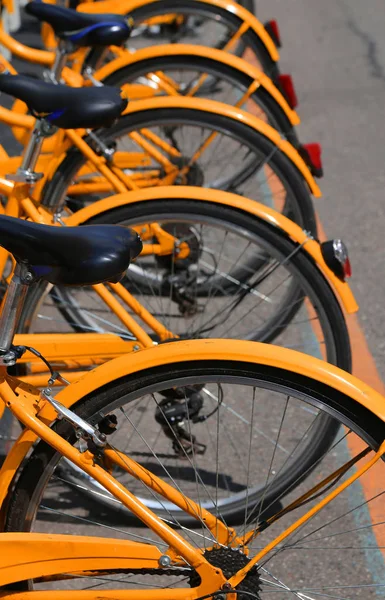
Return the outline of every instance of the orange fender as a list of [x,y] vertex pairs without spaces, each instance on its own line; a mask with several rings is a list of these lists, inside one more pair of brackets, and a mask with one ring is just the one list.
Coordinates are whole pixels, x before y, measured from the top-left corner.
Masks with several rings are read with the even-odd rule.
[[163,186],[155,188],[149,188],[112,196],[92,204],[78,211],[66,220],[66,226],[78,226],[86,223],[92,218],[119,207],[130,204],[154,200],[178,199],[180,198],[220,204],[240,209],[269,223],[285,232],[288,237],[303,247],[313,259],[325,277],[332,285],[343,306],[348,313],[354,313],[359,309],[348,283],[341,281],[328,267],[323,258],[319,242],[311,238],[296,224],[278,212],[256,201],[228,192],[224,192],[213,189],[183,186]]
[[131,53],[127,52],[123,55],[109,62],[94,73],[94,77],[99,81],[103,81],[108,77],[125,66],[135,64],[150,59],[163,56],[184,55],[208,58],[227,65],[232,68],[238,70],[250,79],[249,86],[254,82],[258,82],[260,86],[264,87],[279,105],[286,114],[291,124],[296,125],[300,124],[300,119],[297,113],[291,109],[286,100],[282,94],[267,75],[255,66],[247,61],[222,50],[215,49],[197,45],[177,44],[166,44],[164,45],[150,46]]
[[[228,360],[273,366],[321,381],[335,390],[348,396],[373,413],[385,423],[385,398],[360,380],[342,370],[316,358],[289,349],[261,343],[241,340],[233,340],[224,345],[222,340],[210,340],[181,341],[165,344],[131,353],[128,360],[126,355],[103,364],[57,394],[56,399],[69,408],[87,395],[112,382],[131,374],[138,374],[153,367],[163,365],[171,365],[188,361],[211,360]],[[26,429],[21,434],[9,453],[0,471],[0,506],[2,506],[12,479],[36,439],[36,435]],[[38,415],[46,422],[51,422],[57,417],[54,409],[47,403]],[[231,355],[228,353],[231,346]]]

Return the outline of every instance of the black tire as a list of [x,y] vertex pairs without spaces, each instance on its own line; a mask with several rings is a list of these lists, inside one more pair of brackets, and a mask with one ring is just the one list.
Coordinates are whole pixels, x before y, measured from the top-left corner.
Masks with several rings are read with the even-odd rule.
[[[194,0],[158,0],[150,4],[147,4],[131,11],[129,16],[133,17],[135,23],[139,23],[152,17],[164,14],[183,13],[214,19],[223,22],[230,30],[234,32],[238,30],[242,24],[242,20],[231,12],[210,4],[203,4]],[[277,82],[279,71],[278,64],[271,57],[266,47],[262,41],[254,32],[249,29],[242,37],[242,54],[245,48],[250,48],[255,54],[262,68],[269,76],[273,81]],[[248,6],[243,3],[246,9],[252,8],[249,0],[247,0]],[[206,44],[206,40],[200,40],[199,43]]]
[[[251,156],[246,163],[242,163],[242,171],[234,172],[231,180],[213,182],[218,189],[223,189],[223,186],[231,186],[231,190],[253,198],[252,194],[256,189],[257,197],[262,186],[253,178],[261,165],[268,166],[279,180],[285,191],[285,198],[282,209],[284,214],[315,235],[317,230],[314,209],[309,189],[302,176],[286,155],[281,151],[267,138],[255,129],[237,120],[200,109],[180,109],[176,108],[171,111],[163,108],[143,111],[122,117],[117,124],[107,130],[99,130],[96,134],[107,145],[131,132],[155,126],[163,129],[167,126],[190,126],[217,132],[247,149]],[[86,161],[85,157],[75,148],[71,148],[50,181],[46,183],[42,193],[42,203],[54,210],[60,210],[66,201],[67,190]],[[242,186],[248,186],[244,192]],[[86,140],[92,145],[92,140]],[[197,164],[199,172],[199,160]]]
[[[180,199],[140,202],[112,210],[92,219],[84,224],[123,224],[127,226],[147,222],[155,217],[161,222],[168,217],[187,221],[195,216],[206,221],[226,224],[226,232],[232,227],[238,231],[249,232],[247,239],[263,240],[267,253],[269,248],[274,249],[283,261],[290,259],[290,263],[295,272],[301,275],[301,280],[295,279],[292,286],[282,302],[283,306],[277,314],[276,320],[271,317],[271,323],[258,330],[258,335],[248,339],[256,341],[272,342],[277,336],[281,335],[297,313],[305,293],[318,313],[325,342],[325,359],[347,371],[351,371],[351,356],[349,336],[344,317],[338,302],[329,284],[307,253],[289,238],[284,232],[245,212],[218,204],[198,202]],[[31,326],[36,308],[41,302],[46,289],[45,285],[33,286],[26,302],[20,320],[20,332],[27,332]],[[77,311],[77,303],[70,309],[61,309],[68,323],[78,323],[76,331],[90,331],[89,322],[83,323],[82,312]],[[260,259],[252,265],[248,264],[248,270],[260,267]],[[215,330],[213,336],[223,337],[221,330]],[[238,271],[233,275],[240,278],[242,273]],[[307,288],[300,289],[300,280]],[[234,337],[234,330],[229,330],[230,337]],[[59,288],[54,288],[60,297]],[[151,293],[145,289],[143,293]],[[203,289],[201,295],[205,296]]]
[[[134,63],[126,66],[112,74],[103,81],[104,84],[119,87],[149,73],[160,71],[166,71],[170,69],[190,69],[211,75],[214,85],[222,80],[230,83],[244,92],[249,88],[253,81],[247,74],[226,64],[206,57],[181,55],[176,54],[172,56],[160,56]],[[286,114],[275,100],[264,87],[260,86],[250,97],[250,101],[256,104],[255,112],[252,105],[247,108],[248,112],[258,114],[258,108],[263,111],[268,123],[288,139],[293,146],[298,147],[299,143],[297,135]],[[220,97],[207,93],[203,90],[197,97],[206,97],[221,101]],[[228,98],[222,100],[228,102]]]
[[[245,383],[266,389],[281,389],[283,393],[304,400],[309,404],[322,410],[321,420],[336,422],[336,430],[342,423],[362,438],[376,451],[385,438],[384,424],[378,417],[349,397],[319,381],[274,367],[268,367],[264,365],[238,362],[230,359],[226,361],[203,361],[180,363],[145,370],[111,383],[84,398],[72,409],[83,418],[95,424],[101,420],[101,416],[110,413],[112,405],[119,406],[119,398],[126,396],[129,401],[146,393],[163,389],[177,381],[200,382],[240,380]],[[55,451],[44,442],[39,442],[28,460],[21,468],[10,497],[4,531],[27,531],[33,528],[33,521],[44,490],[51,477],[60,457]],[[312,437],[306,454],[302,453],[300,465],[297,461],[285,472],[277,476],[275,484],[270,486],[263,498],[264,507],[283,497],[305,478],[328,451],[334,439],[323,434],[320,426],[318,437]],[[227,524],[243,523],[245,507],[244,501],[228,506],[222,506],[220,514]],[[75,438],[71,426],[60,420],[53,427],[59,434],[73,443]],[[178,513],[178,524],[191,526],[196,520],[188,515]],[[250,502],[250,506],[257,506],[261,499],[261,489]],[[122,524],[123,513],[120,511],[118,523]],[[169,515],[158,512],[169,520]]]

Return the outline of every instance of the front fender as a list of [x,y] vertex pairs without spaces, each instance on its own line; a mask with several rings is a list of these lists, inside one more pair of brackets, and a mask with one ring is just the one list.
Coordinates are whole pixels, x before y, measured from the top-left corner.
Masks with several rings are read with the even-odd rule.
[[183,186],[165,186],[157,188],[149,188],[112,196],[90,205],[74,214],[65,221],[68,226],[76,226],[84,224],[93,218],[116,208],[138,202],[157,200],[173,199],[177,200],[181,198],[205,202],[212,202],[237,208],[253,215],[284,231],[286,235],[303,247],[313,259],[325,277],[332,284],[341,303],[348,313],[356,312],[358,307],[349,285],[337,278],[333,272],[327,267],[321,252],[320,244],[313,239],[296,224],[278,212],[257,202],[232,193],[211,189]]
[[300,121],[298,114],[290,108],[285,98],[272,81],[265,73],[252,64],[236,56],[221,50],[206,47],[197,45],[177,44],[165,44],[141,49],[132,54],[128,52],[121,56],[109,62],[94,73],[94,77],[100,81],[104,81],[108,77],[120,69],[140,62],[158,57],[171,56],[175,55],[179,57],[184,55],[208,58],[214,61],[222,63],[246,75],[250,80],[250,84],[256,81],[266,89],[286,114],[289,120],[292,125],[298,125]]
[[[56,399],[69,408],[87,395],[112,382],[128,375],[139,373],[156,366],[169,365],[190,361],[209,360],[229,360],[229,344],[223,344],[223,340],[190,340],[170,343],[132,353],[115,359],[102,365],[89,373],[57,394]],[[385,423],[385,398],[357,378],[323,361],[295,351],[266,344],[234,339],[231,343],[231,359],[235,361],[273,366],[319,380],[353,399],[376,415]],[[36,436],[29,431],[25,431],[20,436],[8,455],[0,472],[0,506],[2,507],[14,475],[36,440]],[[39,415],[47,422],[52,422],[57,414],[50,405],[46,404]]]
[[[275,45],[272,39],[261,22],[251,13],[239,4],[231,0],[194,0],[198,4],[208,4],[229,12],[236,16],[249,27],[253,31],[263,44],[274,62],[279,61],[279,54]],[[124,15],[128,15],[142,6],[159,2],[159,0],[121,0],[119,3],[114,0],[103,0],[99,2],[89,2],[81,3],[77,8],[78,11],[93,13],[114,13]]]

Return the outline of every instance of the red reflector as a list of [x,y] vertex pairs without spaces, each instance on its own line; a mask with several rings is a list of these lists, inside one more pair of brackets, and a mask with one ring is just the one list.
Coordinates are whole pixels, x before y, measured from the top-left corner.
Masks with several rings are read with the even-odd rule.
[[280,32],[277,21],[275,20],[270,20],[265,23],[265,28],[274,42],[277,47],[281,47],[281,39]]
[[322,146],[318,143],[308,143],[301,146],[300,153],[309,167],[312,173],[316,177],[322,177],[323,173],[323,167],[321,155],[322,153]]
[[278,80],[280,88],[286,99],[290,107],[293,109],[298,105],[298,101],[293,82],[291,75],[287,74],[282,74],[278,76]]
[[312,166],[313,166],[318,169],[322,169],[322,161],[321,157],[322,149],[320,144],[318,143],[310,143],[308,144],[304,144],[303,146],[306,150],[309,156],[310,161]]
[[345,277],[351,277],[352,273],[351,265],[350,260],[351,259],[347,258],[343,266],[344,272]]

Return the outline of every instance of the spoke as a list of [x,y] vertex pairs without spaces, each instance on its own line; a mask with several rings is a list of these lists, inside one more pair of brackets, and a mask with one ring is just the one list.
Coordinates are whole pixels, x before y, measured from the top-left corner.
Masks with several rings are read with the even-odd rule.
[[377,499],[385,494],[385,490],[374,496],[368,500],[366,500],[357,506],[349,510],[338,516],[312,531],[298,539],[292,544],[286,544],[282,547],[284,548],[288,547],[289,548],[295,547],[298,543],[320,531],[341,519],[350,514],[369,503]]
[[[319,458],[315,463],[308,468],[305,472],[300,474],[297,478],[292,484],[291,489],[294,489],[303,476],[308,475],[312,470],[314,468],[322,462],[326,456],[332,452],[342,441],[346,439],[351,432],[350,431],[345,434],[338,440],[322,455]],[[298,449],[303,441],[306,437],[316,421],[320,418],[321,412],[317,416],[309,426],[291,453],[275,475],[276,478],[282,471],[290,459],[295,453]],[[286,495],[287,491],[284,491],[276,498],[264,508],[262,514],[268,511],[274,504],[280,500]],[[253,524],[256,524],[258,521],[254,520]]]
[[284,408],[278,430],[276,439],[277,441],[276,445],[273,451],[266,479],[264,490],[260,504],[260,509],[259,507],[258,515],[256,521],[258,522],[260,518],[263,506],[263,503],[267,493],[271,486],[274,480],[274,476],[269,485],[268,484],[269,479],[272,469],[276,454],[278,441],[279,441],[287,411],[289,403],[290,397],[291,396],[287,396],[285,403]]
[[[200,493],[199,489],[198,474],[198,469],[196,459],[193,436],[191,429],[191,421],[189,415],[189,410],[187,396],[185,392],[184,395],[185,407],[187,418],[188,430],[192,452],[192,459],[195,477],[195,481],[197,497],[198,505],[201,506]],[[204,547],[206,550],[206,543],[205,530],[202,524],[202,531],[203,537]]]
[[[151,400],[151,396],[149,394],[146,401],[141,403],[141,408],[144,403],[145,409],[141,411],[139,418],[136,423],[136,429],[139,427],[143,419],[144,419]],[[132,441],[136,430],[132,428],[131,434],[128,435],[126,443],[122,452],[126,452],[128,449],[133,447]],[[125,417],[127,414],[131,415],[137,407],[133,404],[130,412],[127,413],[127,409],[122,407],[122,412],[123,410]],[[159,427],[159,432],[161,429]]]
[[[325,536],[319,537],[315,540],[313,540],[318,542],[322,540],[343,535],[345,535],[352,532],[366,529],[375,527],[381,525],[385,525],[385,521],[380,521],[382,522],[375,523],[371,523],[368,525],[355,528],[347,530],[341,532],[341,531]],[[297,545],[296,548],[298,547]]]
[[[280,546],[276,546],[276,549],[272,548],[272,552],[270,556],[266,555],[265,560],[262,564],[263,566],[269,562],[280,553],[288,549],[295,548],[297,543],[309,537],[329,524],[327,523],[321,526],[312,532],[293,542],[289,541],[306,527],[321,511],[323,511],[330,501],[330,495],[320,501],[321,507],[316,506],[308,512],[314,511],[314,513],[307,517],[305,521],[301,525],[299,519],[297,522],[298,526],[290,534],[286,534],[284,539],[288,540]],[[350,470],[366,455],[365,450],[354,456],[348,463],[347,463],[334,472],[337,476],[333,481],[327,477],[330,481],[322,480],[327,484],[325,490],[329,491],[333,484],[339,482],[343,475],[347,475]],[[357,481],[358,474],[354,473],[346,480],[340,484],[338,495],[341,494],[341,488],[344,488],[344,492],[352,483],[348,483],[353,477]],[[337,517],[330,522],[335,522],[360,507],[356,507],[345,512],[344,514]],[[377,454],[374,455],[362,469],[367,470],[372,467],[367,464],[375,463]],[[315,498],[319,497],[322,492],[319,492],[322,482],[311,488],[316,490]],[[311,490],[305,495],[306,503],[312,499]],[[385,491],[375,496],[372,500],[376,497],[380,496],[385,493]],[[365,501],[359,506],[363,506],[369,502]],[[366,450],[371,450],[368,446]],[[326,501],[326,505],[322,503]],[[346,468],[347,464],[349,468]],[[285,513],[285,510],[281,512]]]
[[[213,290],[214,282],[214,278],[212,278],[210,284],[208,292],[207,299],[205,303],[205,311],[207,306],[208,306],[211,299]],[[220,247],[219,258],[217,261],[217,265],[221,259],[222,254],[224,249],[227,238],[228,232],[226,231],[223,237],[222,242]],[[204,311],[202,311],[200,319],[200,324],[197,331],[199,336],[199,331],[201,330],[204,317]],[[191,328],[190,326],[189,332],[191,333]],[[196,321],[194,321],[193,326],[195,325]]]
[[[173,290],[175,274],[175,261],[176,251],[175,244],[173,248],[172,258],[171,275],[170,279],[171,281],[169,297],[168,304],[168,313],[172,312],[171,311],[171,307],[173,302]],[[175,238],[175,228],[173,234]],[[170,324],[168,324],[169,328]]]
[[120,533],[128,537],[133,537],[140,540],[147,542],[153,545],[168,547],[168,544],[164,543],[163,541],[159,540],[154,541],[153,539],[121,529],[107,525],[103,523],[75,515],[66,513],[53,508],[49,507],[45,505],[41,505],[38,510],[46,510],[55,514],[68,518],[80,521],[89,524],[99,526],[112,531],[116,533]]
[[[174,431],[168,421],[161,407],[153,395],[153,398],[158,407],[161,412],[164,419],[167,424],[169,429],[177,443],[179,442]],[[206,485],[201,477],[199,473],[197,473],[200,482],[208,497],[211,501],[214,507],[215,503]],[[189,463],[192,468],[194,468],[191,460],[185,449],[181,445],[181,449],[185,457]],[[185,496],[172,477],[170,477],[174,484],[177,488],[184,496],[188,502],[188,498]],[[222,514],[219,515],[221,519],[229,532],[229,528]],[[212,535],[211,531],[208,528],[206,524],[204,524],[211,537]],[[201,518],[197,515],[199,521],[203,522]]]
[[243,536],[247,535],[246,534],[247,521],[249,498],[249,481],[250,475],[251,455],[253,432],[254,417],[255,399],[256,389],[257,388],[253,387],[253,392],[251,414],[251,422],[249,440],[249,451],[247,468],[246,489],[245,515],[244,519],[244,523]]
[[[229,412],[242,422],[249,426],[252,424],[240,414],[231,407],[222,401],[222,406],[225,410]],[[273,440],[259,428],[254,425],[255,431],[261,435],[265,439],[275,445],[280,450],[286,454],[289,454],[289,452],[275,440]],[[211,398],[218,404],[218,399],[208,388],[203,388],[203,392]]]
[[268,592],[274,591],[285,592],[289,593],[298,598],[301,600],[312,600],[310,597],[306,598],[306,596],[302,596],[297,592],[291,589],[280,580],[280,579],[275,576],[263,566],[259,568],[261,569],[260,570],[268,574],[274,581],[279,589],[273,590],[264,590],[264,594]]

